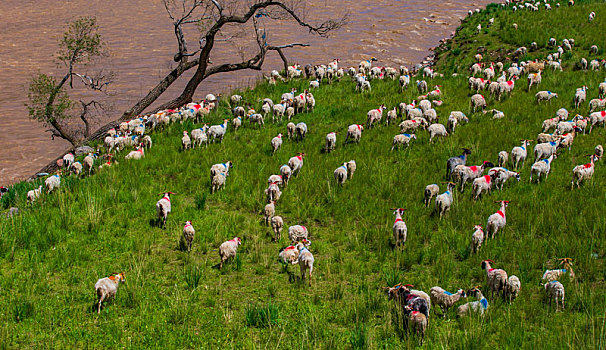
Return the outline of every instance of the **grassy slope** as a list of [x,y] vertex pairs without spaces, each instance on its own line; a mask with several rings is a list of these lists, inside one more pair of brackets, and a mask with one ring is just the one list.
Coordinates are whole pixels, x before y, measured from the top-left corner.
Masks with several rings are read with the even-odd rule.
[[[593,182],[572,193],[569,188],[572,167],[586,160],[580,156],[591,152],[606,134],[602,127],[576,140],[572,150],[554,161],[550,178],[539,185],[528,183],[530,161],[522,169],[523,180],[474,204],[468,192],[456,195],[456,204],[449,216],[440,222],[422,203],[423,187],[429,183],[443,181],[444,161],[465,146],[474,147],[469,164],[477,164],[517,145],[520,138],[535,138],[541,122],[563,106],[572,111],[574,88],[589,85],[588,99],[595,97],[604,73],[573,71],[576,58],[585,55],[591,43],[606,48],[606,43],[597,28],[605,28],[606,5],[582,5],[537,13],[502,11],[474,16],[465,23],[452,47],[461,49],[457,57],[446,52],[438,62],[438,71],[450,72],[459,63],[469,64],[477,46],[514,48],[535,41],[545,43],[550,36],[576,38],[575,54],[565,58],[565,72],[546,72],[541,88],[561,94],[553,104],[536,105],[533,94],[517,87],[512,97],[499,103],[488,99],[489,105],[504,111],[507,117],[496,122],[479,113],[447,139],[430,146],[424,132],[408,151],[389,152],[397,126],[381,127],[364,132],[361,144],[342,147],[347,124],[365,122],[366,111],[383,103],[389,107],[417,96],[413,88],[399,95],[396,81],[373,82],[373,92],[362,96],[353,93],[353,84],[347,80],[315,91],[317,110],[295,118],[308,124],[310,135],[303,143],[285,142],[281,150],[272,158],[268,141],[286,126],[268,124],[261,130],[247,126],[237,132],[230,130],[223,144],[180,153],[181,130],[194,128],[191,124],[175,125],[153,136],[154,147],[141,162],[120,160],[120,165],[81,180],[64,178],[64,187],[12,220],[0,220],[0,347],[187,347],[280,348],[284,347],[319,348],[416,346],[416,339],[400,334],[392,305],[379,287],[403,281],[425,290],[437,284],[449,290],[486,284],[480,262],[487,257],[496,261],[496,266],[520,277],[523,293],[511,306],[495,300],[486,317],[447,322],[431,316],[426,346],[459,348],[516,347],[557,348],[596,348],[605,345],[604,315],[606,311],[604,223],[602,214],[605,180],[603,167],[598,165]],[[269,230],[260,223],[267,178],[298,151],[308,153],[301,175],[285,190],[276,210],[288,225],[300,223],[309,227],[316,261],[314,287],[291,283],[276,260],[278,249],[288,243],[284,233],[281,243],[270,243]],[[543,293],[538,284],[548,259],[566,256],[574,258],[579,284],[566,282],[566,312],[557,314],[542,301]],[[497,209],[495,199],[510,199],[507,228],[493,241],[487,242],[479,255],[471,255],[468,248],[473,224],[482,223]],[[125,271],[127,279],[116,300],[98,316],[90,311],[94,298],[93,285],[98,278],[114,271]],[[437,110],[444,120],[451,110],[468,111],[469,92],[465,76],[450,77],[432,82],[443,86],[445,103]],[[150,226],[159,192],[166,189],[178,192],[166,231]],[[403,252],[394,250],[391,236],[392,214],[388,207],[405,206],[409,237]],[[229,159],[235,163],[224,192],[209,195],[209,165]],[[220,272],[211,267],[218,262],[217,245],[235,235],[243,238],[238,260]],[[292,86],[302,90],[308,83],[299,81],[272,87],[265,85],[242,92],[248,102],[269,96],[275,100]],[[359,171],[343,188],[335,188],[332,173],[342,162],[355,158]],[[177,250],[183,221],[192,220],[197,231],[193,251],[189,254]],[[271,327],[251,327],[251,304],[267,308],[278,319]],[[326,132],[340,131],[337,150],[329,155],[321,152]],[[16,184],[17,197],[6,198],[4,204],[24,206],[25,191],[38,184]],[[470,34],[480,20],[484,24],[491,15],[497,19],[494,27],[484,31],[474,43]],[[592,10],[598,13],[592,27],[586,24],[586,15]],[[213,123],[223,118],[226,108],[212,118]],[[535,30],[539,20],[551,29]],[[521,25],[515,34],[510,28],[512,21]],[[197,289],[194,282],[196,273],[201,275]],[[587,105],[578,112],[587,115]]]

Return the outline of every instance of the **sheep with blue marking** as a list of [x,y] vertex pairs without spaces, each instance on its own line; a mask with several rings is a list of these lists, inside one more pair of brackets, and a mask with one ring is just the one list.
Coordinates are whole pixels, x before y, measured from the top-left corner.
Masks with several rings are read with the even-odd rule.
[[334,171],[334,175],[335,179],[339,185],[343,185],[347,180],[348,174],[347,166],[347,162],[344,163]]
[[539,103],[543,101],[547,101],[551,103],[551,99],[554,98],[558,98],[558,94],[550,91],[539,91],[539,92],[535,94],[535,95],[537,102],[538,103]]
[[565,291],[564,287],[561,282],[555,280],[551,281],[541,285],[545,288],[545,294],[551,306],[552,300],[555,301],[556,307],[556,312],[560,310],[560,303],[563,310],[565,306],[564,302],[565,298]]
[[404,134],[399,134],[394,136],[391,149],[392,151],[396,148],[400,149],[400,146],[402,146],[406,149],[409,145],[411,140],[412,139],[416,140],[417,138],[415,134],[411,134],[403,133]]
[[453,203],[453,194],[456,184],[450,181],[447,186],[447,191],[437,196],[436,197],[435,206],[440,218],[441,219],[450,209]]
[[442,312],[442,316],[445,318],[448,312],[448,309],[458,302],[461,298],[465,298],[466,294],[464,290],[460,289],[454,294],[447,291],[438,286],[435,286],[430,289],[430,295],[432,304],[440,306]]
[[466,316],[470,313],[476,313],[482,315],[488,309],[489,305],[487,300],[481,292],[479,288],[475,288],[467,293],[471,295],[475,294],[477,301],[469,302],[459,306],[457,309],[457,316],[460,317]]
[[533,175],[537,176],[536,177],[537,183],[539,183],[542,175],[543,177],[543,174],[546,180],[550,172],[551,166],[552,161],[557,158],[557,155],[554,153],[546,159],[542,159],[535,162],[531,167],[530,182],[532,182]]

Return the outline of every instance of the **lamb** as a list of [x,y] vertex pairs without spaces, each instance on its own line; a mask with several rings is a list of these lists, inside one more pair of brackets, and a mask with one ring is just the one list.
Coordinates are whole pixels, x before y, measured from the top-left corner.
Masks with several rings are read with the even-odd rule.
[[464,187],[467,181],[471,180],[472,181],[482,175],[485,168],[489,166],[492,167],[493,165],[491,162],[485,161],[479,166],[471,166],[459,165],[455,168],[455,172],[457,172],[460,184],[460,189],[462,193],[464,191]]
[[410,76],[408,75],[401,75],[399,78],[399,83],[401,91],[402,92],[406,89],[407,89],[410,83]]
[[343,163],[343,165],[339,167],[334,171],[334,175],[335,179],[339,185],[343,185],[347,179],[348,172],[347,169],[347,163]]
[[437,124],[431,124],[427,129],[430,135],[430,143],[432,143],[434,137],[441,136],[441,137],[445,137],[449,135],[444,125],[436,123]]
[[331,151],[335,150],[336,144],[336,136],[337,132],[331,132],[327,134],[325,140],[325,151],[326,153],[330,153]]
[[518,277],[514,275],[510,275],[508,279],[505,291],[510,303],[517,298],[521,289],[521,285],[520,281]]
[[385,105],[381,105],[379,108],[370,110],[367,114],[367,128],[371,129],[375,122],[378,123],[381,121],[383,112],[386,108]]
[[399,148],[400,144],[401,145],[405,148],[407,148],[412,138],[413,139],[417,140],[416,135],[412,134],[399,134],[394,136],[391,149],[392,151],[397,147]]
[[299,122],[301,123],[296,124],[295,129],[296,136],[295,139],[301,141],[304,139],[307,133],[307,125],[303,122]]
[[292,175],[292,170],[289,165],[282,165],[280,168],[280,173],[281,175],[285,186],[287,186],[290,178]]
[[541,82],[541,70],[540,70],[536,73],[532,73],[528,75],[528,90],[529,92],[533,84],[538,86]]
[[388,111],[387,113],[386,122],[386,126],[389,126],[390,122],[395,122],[398,116],[397,108],[395,106],[393,109]]
[[590,155],[590,163],[576,166],[573,169],[573,178],[571,182],[571,189],[574,189],[574,185],[576,181],[577,188],[580,188],[580,183],[589,180],[591,180],[594,173],[595,167],[595,159],[598,157],[594,155]]
[[162,222],[161,228],[165,228],[168,215],[171,211],[171,205],[170,196],[176,193],[170,192],[165,192],[160,194],[164,196],[159,200],[157,201],[156,206],[157,214],[158,218],[158,222]]
[[531,168],[530,182],[532,182],[532,178],[533,174],[536,175],[537,179],[537,183],[541,182],[540,181],[541,175],[545,174],[545,178],[546,180],[550,172],[551,162],[558,156],[554,153],[549,158],[540,160],[534,163]]
[[224,173],[218,172],[220,173],[215,174],[212,179],[211,182],[211,193],[213,193],[217,191],[217,190],[224,189],[226,181],[226,174]]
[[587,88],[588,87],[584,86],[580,88],[577,88],[574,99],[575,107],[575,109],[578,109],[580,105],[586,101],[586,92]]
[[506,151],[502,151],[498,153],[498,166],[501,167],[507,164],[509,155],[510,154]]
[[550,91],[539,91],[539,92],[535,94],[536,100],[537,98],[537,103],[539,103],[542,101],[547,101],[551,102],[551,99],[554,98],[558,98],[558,94],[557,93],[553,93]]
[[420,117],[421,118],[417,118],[410,120],[406,120],[402,121],[399,125],[400,131],[400,133],[405,133],[417,131],[415,130],[420,127],[420,128],[424,129],[428,127],[428,123],[427,122],[424,118]]
[[504,112],[500,111],[496,109],[491,109],[489,110],[483,111],[484,114],[491,112],[493,113],[493,119],[501,119],[505,117]]
[[268,202],[276,202],[280,199],[281,195],[281,191],[277,183],[273,181],[268,187],[265,191],[266,197],[267,195]]
[[288,166],[292,169],[292,174],[297,177],[303,165],[303,159],[305,155],[305,153],[298,153],[298,155],[290,158],[288,162]]
[[549,301],[550,307],[553,298],[556,304],[556,313],[560,308],[559,304],[561,303],[562,311],[564,308],[565,290],[563,284],[558,281],[554,280],[541,285],[545,288],[546,297]]
[[471,104],[474,113],[476,112],[477,108],[481,108],[483,111],[486,107],[486,102],[484,97],[480,94],[474,94],[471,98]]
[[514,172],[502,167],[496,167],[489,170],[488,174],[493,176],[495,188],[502,190],[503,186],[508,179],[514,177],[519,182],[521,178],[519,172]]
[[476,200],[485,192],[491,192],[493,184],[498,172],[496,172],[491,175],[487,175],[481,176],[473,180],[472,187],[472,191],[474,200]]
[[[208,146],[208,138],[206,132],[206,124],[203,128],[193,129],[190,134],[193,141],[191,145],[193,149],[196,145],[200,147],[203,143],[207,146]],[[240,119],[235,118],[233,121],[239,120]]]
[[229,169],[233,168],[233,162],[231,161],[226,161],[225,163],[221,163],[215,164],[210,168],[210,176],[211,182],[215,175],[222,173],[226,175],[224,176],[229,176]]
[[272,216],[271,219],[271,226],[275,236],[274,240],[277,242],[280,240],[282,230],[284,225],[283,220],[281,216]]
[[33,204],[40,196],[42,190],[42,186],[39,186],[38,188],[31,190],[30,189],[27,193],[27,201],[29,204]]
[[347,164],[348,178],[353,179],[353,176],[357,168],[357,164],[356,164],[355,160],[350,160],[350,161],[345,164]]
[[426,316],[422,313],[418,311],[414,311],[412,305],[405,305],[405,311],[409,314],[408,318],[409,326],[420,338],[419,345],[423,345],[426,329],[428,324],[428,320]]
[[400,208],[391,208],[395,211],[393,213],[395,216],[395,221],[392,228],[394,238],[396,247],[400,246],[404,247],[407,237],[407,227],[405,222],[403,221],[402,216],[406,209]]
[[432,303],[441,307],[442,315],[445,319],[449,308],[459,301],[461,297],[466,297],[466,294],[464,290],[460,289],[455,293],[453,294],[437,286],[435,286],[430,289],[430,294]]
[[428,86],[426,81],[424,80],[419,81],[417,80],[416,82],[418,91],[422,94],[428,91]]
[[222,269],[224,262],[231,258],[235,258],[237,253],[237,248],[241,243],[241,239],[238,237],[234,237],[234,238],[223,243],[219,247],[219,253],[221,261],[220,260],[219,269]]
[[349,139],[351,138],[353,142],[359,143],[361,138],[362,132],[364,129],[363,125],[355,124],[353,124],[348,127],[347,136],[346,134],[345,144],[347,144]]
[[468,294],[476,294],[477,301],[469,302],[462,305],[458,307],[457,312],[457,317],[462,317],[466,315],[470,312],[478,313],[482,316],[486,310],[489,306],[487,300],[478,288],[473,288]]
[[275,154],[276,151],[281,148],[282,142],[282,135],[280,132],[278,135],[271,140],[272,149],[273,149],[272,155]]
[[[94,163],[96,156],[95,154],[89,153],[83,160],[83,164],[85,169],[89,176],[90,176],[94,168]],[[129,159],[139,159],[143,156],[139,154],[139,157],[133,156],[129,157],[130,153],[124,158]],[[139,149],[138,153],[142,153],[142,149]]]
[[287,125],[287,136],[289,140],[294,137],[295,133],[295,130],[296,126],[294,123],[290,122]]
[[189,136],[187,131],[183,131],[183,136],[181,140],[183,150],[188,150],[186,149],[191,148],[191,140]]
[[500,210],[493,214],[488,217],[486,228],[487,233],[487,237],[494,239],[495,235],[499,230],[503,230],[506,225],[506,213],[505,209],[511,201],[501,200],[503,201],[495,201],[496,203],[500,203]]
[[432,198],[436,196],[439,192],[439,186],[436,184],[429,184],[431,185],[427,185],[424,191],[424,201],[425,207],[429,207],[428,206]]
[[291,242],[296,243],[301,241],[305,239],[306,241],[309,237],[309,233],[306,227],[301,225],[293,225],[288,228],[288,232],[289,238]]
[[471,154],[471,150],[466,148],[463,148],[463,154],[459,156],[449,158],[447,161],[446,172],[446,180],[450,180],[452,174],[457,165],[464,165],[466,164],[467,156]]
[[187,249],[188,252],[192,251],[191,250],[195,234],[195,230],[193,226],[192,225],[191,221],[186,221],[183,230],[182,241]]
[[275,201],[271,200],[267,205],[265,205],[263,213],[264,215],[264,221],[266,225],[269,225],[271,219],[274,217],[275,213]]
[[72,153],[68,153],[63,156],[63,164],[67,170],[68,169],[69,169],[71,165],[75,161],[74,156]]
[[301,274],[301,280],[304,281],[305,279],[305,272],[308,271],[309,277],[309,285],[311,288],[312,282],[312,278],[314,259],[313,255],[305,245],[302,241],[296,244],[296,248],[299,252],[299,256],[298,258]]
[[591,99],[589,103],[589,109],[590,107],[589,113],[591,113],[595,111],[596,110],[604,110],[606,107],[606,99]]
[[125,282],[125,277],[124,273],[112,273],[112,275],[98,280],[95,285],[95,291],[98,299],[97,304],[98,314],[100,314],[101,307],[104,301],[114,299],[116,295],[118,288],[121,283]]
[[473,253],[477,253],[479,251],[484,240],[484,233],[483,229],[481,225],[475,225],[474,227],[474,231],[472,235],[472,251]]
[[216,125],[212,125],[208,130],[208,138],[212,137],[214,143],[217,138],[219,138],[221,143],[222,142],[226,132],[228,123],[228,119],[225,119],[223,123],[224,124]]
[[553,154],[555,154],[558,147],[561,139],[559,139],[556,142],[542,143],[535,145],[534,150],[534,158],[535,162],[540,159],[547,158]]
[[447,191],[437,196],[436,197],[435,206],[436,204],[436,210],[439,214],[440,218],[447,213],[450,209],[453,203],[453,191],[456,185],[455,183],[449,182],[447,187]]
[[497,269],[491,268],[490,263],[495,263],[491,260],[484,260],[482,263],[482,269],[486,270],[487,284],[490,289],[492,294],[491,297],[494,298],[494,292],[497,291],[497,297],[500,291],[505,300],[506,289],[508,278],[507,272],[502,269]]
[[454,111],[450,113],[450,114],[447,121],[447,131],[451,133],[454,132],[455,129],[459,122],[463,121],[468,122],[469,122],[469,118],[465,116],[462,112],[458,111]]
[[79,176],[82,172],[83,167],[82,163],[78,162],[74,162],[71,167],[71,172],[75,174],[77,176]]
[[45,180],[45,186],[47,190],[47,194],[49,194],[54,190],[59,188],[61,184],[61,179],[58,171],[57,174],[50,176],[46,179]]

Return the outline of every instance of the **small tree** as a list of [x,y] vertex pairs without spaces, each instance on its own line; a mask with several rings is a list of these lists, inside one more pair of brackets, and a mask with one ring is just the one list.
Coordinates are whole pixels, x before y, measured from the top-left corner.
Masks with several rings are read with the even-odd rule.
[[[105,46],[98,31],[98,26],[95,18],[83,17],[71,23],[59,43],[59,50],[56,57],[58,64],[63,66],[66,71],[60,81],[52,76],[42,73],[32,78],[29,86],[27,107],[30,118],[42,123],[51,134],[53,139],[58,136],[76,146],[90,136],[92,118],[102,110],[105,110],[107,106],[96,100],[72,100],[67,91],[74,88],[74,77],[81,83],[85,90],[95,91],[107,95],[106,89],[113,79],[113,73],[101,71],[91,76],[78,73],[75,69],[83,67],[94,59],[104,55]],[[75,122],[76,116],[81,120],[82,124]]]

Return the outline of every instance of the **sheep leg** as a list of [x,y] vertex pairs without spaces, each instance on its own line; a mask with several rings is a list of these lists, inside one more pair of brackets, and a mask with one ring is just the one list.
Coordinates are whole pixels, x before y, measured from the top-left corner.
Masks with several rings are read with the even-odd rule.
[[106,296],[104,293],[102,293],[100,299],[99,297],[98,308],[98,314],[100,314],[100,310],[103,302]]

